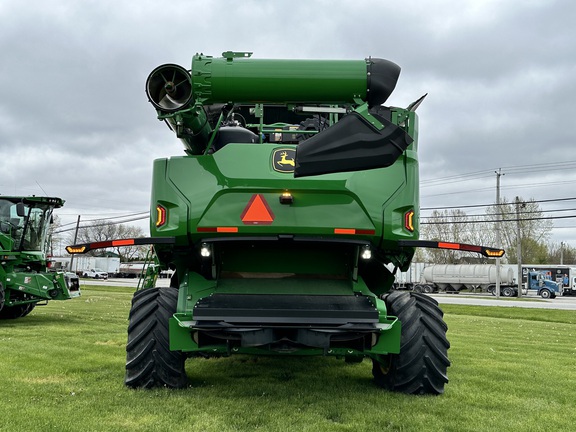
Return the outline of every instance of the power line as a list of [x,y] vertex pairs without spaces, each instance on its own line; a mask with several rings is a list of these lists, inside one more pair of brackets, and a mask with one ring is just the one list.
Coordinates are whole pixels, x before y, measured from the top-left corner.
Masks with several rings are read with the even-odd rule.
[[[576,161],[563,161],[559,162],[554,162],[538,164],[521,165],[505,167],[501,167],[502,171],[517,173],[541,171],[550,171],[552,167],[554,172],[576,168]],[[423,179],[420,183],[422,187],[433,186],[443,184],[452,183],[456,180],[461,181],[465,181],[483,178],[492,176],[495,169],[491,169],[469,173],[459,174],[431,179]]]
[[465,224],[487,223],[502,222],[510,222],[525,221],[544,220],[567,219],[572,218],[576,218],[576,215],[570,215],[566,216],[558,216],[542,217],[526,218],[494,219],[477,220],[461,221],[449,221],[427,222],[420,222],[420,224],[425,225],[429,224],[431,225],[454,224],[452,225]]
[[[464,181],[473,180],[482,178],[491,177],[493,173],[492,171],[480,171],[467,174],[460,174],[438,178],[436,179],[421,180],[420,183],[421,187],[435,186],[443,184],[451,183],[455,180]],[[432,184],[436,182],[438,184]]]
[[[109,215],[113,214],[117,216],[115,216],[107,217],[109,218],[120,217],[124,216],[122,214],[118,215],[119,212],[106,212],[104,213],[82,213],[80,214],[84,217],[89,216],[97,216],[97,217],[93,219],[101,219],[103,215]],[[75,216],[78,214],[74,213],[70,213],[58,212],[59,215],[68,216]],[[147,213],[150,211],[148,210],[144,211],[143,211],[135,213],[131,213],[130,215],[134,214],[134,215]]]
[[[468,208],[489,207],[493,207],[498,205],[494,203],[489,204],[478,204],[468,205],[452,206],[430,207],[423,207],[419,210],[434,210],[455,209]],[[533,200],[525,201],[528,203],[536,203],[557,202],[573,200],[576,200],[576,197],[567,197],[565,198],[560,198],[540,200]],[[512,205],[514,203],[508,202],[504,203],[499,203],[500,206],[508,205]]]
[[[82,221],[82,223],[90,222],[94,221],[98,221],[114,219],[121,219],[129,217],[142,215],[147,214],[149,214],[149,210],[145,212],[134,213],[130,214],[103,218],[87,219]],[[74,225],[77,223],[75,222],[72,222],[60,225],[60,227],[64,227],[70,225]]]
[[[459,218],[478,217],[490,217],[505,216],[510,213],[496,213],[490,214],[486,213],[482,214],[470,214],[464,213],[462,214],[445,214],[429,216],[422,216],[422,218],[429,219]],[[563,209],[543,210],[539,210],[521,211],[520,214],[523,215],[536,214],[540,214],[550,212],[555,212],[576,211],[576,208],[567,208]]]
[[[571,184],[576,182],[576,179],[574,180],[559,181],[549,182],[528,183],[501,186],[501,189],[519,189],[530,188],[536,186],[546,186],[566,184]],[[424,196],[431,197],[451,195],[457,195],[465,193],[476,192],[481,192],[490,191],[494,189],[491,187],[485,187],[483,188],[471,189],[449,192],[433,194],[428,194]]]
[[[148,216],[144,216],[142,217],[138,217],[130,219],[114,222],[107,222],[99,224],[85,225],[79,228],[95,227],[98,227],[112,225],[116,225],[125,223],[130,222],[147,219],[150,217]],[[74,227],[70,227],[72,228],[68,228],[61,230],[54,231],[53,235],[54,234],[58,234],[75,230],[76,228]]]

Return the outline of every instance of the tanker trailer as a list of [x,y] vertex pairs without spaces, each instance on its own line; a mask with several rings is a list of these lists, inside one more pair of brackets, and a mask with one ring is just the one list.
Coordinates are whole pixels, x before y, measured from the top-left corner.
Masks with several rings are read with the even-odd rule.
[[194,356],[265,355],[338,356],[354,363],[370,358],[375,384],[387,389],[412,394],[443,394],[447,376],[449,344],[442,312],[436,301],[419,293],[391,291],[394,277],[384,264],[406,271],[418,246],[468,250],[488,256],[502,256],[503,250],[453,243],[423,242],[418,239],[418,122],[415,110],[423,97],[405,109],[383,106],[396,84],[401,69],[390,61],[373,58],[362,60],[273,60],[252,58],[250,53],[225,52],[220,59],[200,54],[193,56],[191,71],[170,63],[154,69],[146,81],[146,93],[158,116],[183,142],[186,155],[154,160],[151,206],[151,237],[68,246],[69,253],[85,253],[90,249],[153,243],[161,268],[175,270],[169,288],[146,288],[135,292],[129,318],[125,385],[134,388],[166,387],[179,388],[187,385],[185,359]]
[[[494,292],[496,284],[497,273],[497,269],[495,265],[482,264],[460,264],[458,265],[432,265],[424,268],[421,277],[421,282],[413,288],[418,292],[422,292],[429,293],[442,291],[451,292],[458,292],[462,290],[467,289],[474,291],[478,289],[485,292]],[[501,294],[506,297],[518,296],[518,286],[516,282],[512,268],[508,267],[500,267],[500,282]]]

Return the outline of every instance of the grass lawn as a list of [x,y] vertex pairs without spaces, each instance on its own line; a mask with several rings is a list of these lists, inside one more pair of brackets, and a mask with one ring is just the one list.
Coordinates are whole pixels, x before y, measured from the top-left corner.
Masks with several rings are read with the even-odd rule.
[[189,359],[186,365],[192,386],[184,390],[128,390],[123,384],[127,320],[132,292],[129,288],[84,286],[82,297],[38,307],[28,317],[12,321],[0,321],[0,431],[253,431],[560,431],[573,429],[576,421],[576,312],[496,307],[443,305],[451,342],[449,380],[445,395],[418,397],[386,392],[372,384],[370,361],[352,365],[333,358],[234,357],[215,359]]

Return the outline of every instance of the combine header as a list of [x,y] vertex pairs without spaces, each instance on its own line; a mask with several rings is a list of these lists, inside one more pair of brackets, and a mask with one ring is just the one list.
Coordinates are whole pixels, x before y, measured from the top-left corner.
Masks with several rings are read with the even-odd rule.
[[[504,251],[451,243],[419,242],[418,237],[418,124],[415,110],[422,98],[406,109],[383,106],[396,84],[401,69],[390,61],[374,58],[362,60],[278,60],[252,59],[251,53],[225,52],[220,59],[200,54],[193,57],[191,71],[169,63],[154,69],[146,81],[146,92],[159,117],[182,141],[187,155],[154,161],[151,209],[151,238],[126,240],[121,242],[154,243],[161,267],[176,270],[169,288],[149,288],[135,292],[128,331],[126,385],[133,387],[186,387],[185,358],[196,355],[334,355],[355,363],[370,358],[375,382],[386,389],[415,394],[442,394],[447,378],[449,344],[443,314],[434,300],[422,294],[391,291],[394,275],[384,265],[391,263],[398,269],[407,270],[417,246],[457,248],[499,257]],[[69,252],[81,253],[95,247],[113,246],[111,242],[70,246]]]

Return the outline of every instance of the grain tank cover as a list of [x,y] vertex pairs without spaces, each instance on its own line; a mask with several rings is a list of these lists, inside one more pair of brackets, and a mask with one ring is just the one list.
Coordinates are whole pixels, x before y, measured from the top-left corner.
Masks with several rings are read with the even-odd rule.
[[228,57],[216,58],[200,54],[193,57],[192,65],[192,76],[193,98],[206,104],[234,102],[235,103],[329,103],[334,104],[355,103],[359,100],[368,101],[370,105],[379,105],[385,102],[394,89],[400,73],[400,67],[391,61],[380,59],[350,60],[319,60],[253,59],[248,56],[241,58]]
[[191,73],[180,66],[172,64],[161,65],[152,72],[146,82],[146,92],[149,99],[156,109],[164,113],[177,111],[195,103],[206,105],[222,103],[256,103],[279,104],[294,103],[357,104],[362,101],[368,103],[370,107],[380,105],[386,101],[395,88],[401,68],[391,61],[377,58],[370,58],[363,60],[305,60],[252,59],[249,52],[243,58],[230,55],[220,58],[198,54],[193,57]]
[[370,107],[381,105],[386,101],[393,91],[400,73],[400,67],[391,61],[377,58],[367,60],[368,76],[368,98],[367,100]]

